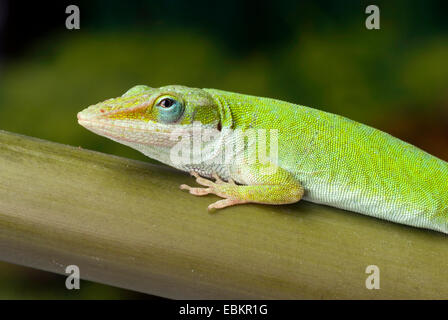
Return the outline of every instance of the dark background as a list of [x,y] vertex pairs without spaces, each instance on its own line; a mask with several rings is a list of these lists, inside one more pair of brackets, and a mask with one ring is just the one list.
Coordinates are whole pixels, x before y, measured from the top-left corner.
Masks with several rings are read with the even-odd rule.
[[[182,1],[178,0],[138,1],[10,1],[0,0],[0,129],[142,160],[148,160],[135,151],[95,135],[77,125],[76,113],[87,106],[121,94],[136,84],[145,84],[155,87],[168,84],[181,84],[193,87],[209,87],[285,100],[340,114],[386,131],[448,161],[448,5],[446,1],[323,1]],[[147,296],[88,282],[82,282],[80,291],[66,291],[63,277],[7,264],[0,264],[0,298],[133,298]],[[78,4],[81,14],[81,30],[65,29],[65,7],[70,4]],[[380,7],[381,30],[365,29],[365,9],[370,3]]]

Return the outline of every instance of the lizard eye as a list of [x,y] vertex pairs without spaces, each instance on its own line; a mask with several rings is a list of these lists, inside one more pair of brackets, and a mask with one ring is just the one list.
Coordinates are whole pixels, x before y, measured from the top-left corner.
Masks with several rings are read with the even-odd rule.
[[157,100],[155,104],[159,111],[158,114],[159,121],[167,123],[175,122],[182,116],[184,109],[183,104],[175,98],[170,96],[162,96]]
[[165,108],[169,108],[176,103],[175,102],[173,99],[169,98],[165,98],[161,100],[157,105],[162,107]]

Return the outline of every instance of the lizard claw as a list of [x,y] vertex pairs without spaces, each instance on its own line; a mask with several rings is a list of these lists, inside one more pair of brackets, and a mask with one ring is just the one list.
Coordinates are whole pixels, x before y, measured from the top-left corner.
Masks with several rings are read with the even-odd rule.
[[227,198],[215,202],[211,204],[208,206],[208,210],[209,212],[213,212],[218,209],[220,209],[237,204],[241,204],[247,202],[245,201],[234,199]]
[[222,185],[229,184],[235,186],[237,186],[233,179],[229,178],[227,182],[223,181],[218,175],[217,173],[213,173],[212,178],[216,181],[214,182],[206,178],[201,177],[197,172],[191,170],[190,174],[196,178],[196,182],[201,185],[206,187],[205,188],[197,187],[192,187],[185,184],[180,185],[180,189],[184,190],[188,190],[190,194],[197,196],[201,196],[209,194],[214,194],[225,198],[221,200],[217,201],[213,203],[208,206],[208,211],[210,212],[230,206],[242,203],[246,203],[247,201],[229,198],[221,193],[217,191],[218,185]]
[[190,190],[191,188],[191,187],[185,184],[181,184],[180,187],[181,190]]
[[188,190],[190,194],[197,196],[201,196],[209,194],[211,192],[210,188],[203,188],[191,187],[187,185],[183,184],[181,186],[180,184],[180,189],[184,190]]

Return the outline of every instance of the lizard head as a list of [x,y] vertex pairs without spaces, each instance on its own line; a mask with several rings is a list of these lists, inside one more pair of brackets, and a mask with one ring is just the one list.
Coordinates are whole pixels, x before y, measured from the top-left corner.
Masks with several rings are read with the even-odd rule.
[[90,106],[77,114],[79,124],[91,131],[138,150],[150,157],[166,163],[166,159],[160,158],[163,153],[165,158],[170,148],[178,142],[172,138],[173,131],[178,135],[191,132],[194,123],[200,123],[202,128],[213,129],[220,129],[220,113],[219,105],[211,95],[204,90],[175,85],[153,88],[143,85],[137,85],[130,89],[121,96]]
[[153,145],[154,144],[166,144],[168,135],[175,130],[180,131],[189,129],[193,123],[199,121],[202,126],[209,128],[218,128],[220,124],[219,107],[213,98],[205,90],[174,85],[157,88],[153,88],[143,85],[136,85],[119,97],[110,99],[88,107],[77,114],[79,124],[94,132],[122,143],[131,142]]

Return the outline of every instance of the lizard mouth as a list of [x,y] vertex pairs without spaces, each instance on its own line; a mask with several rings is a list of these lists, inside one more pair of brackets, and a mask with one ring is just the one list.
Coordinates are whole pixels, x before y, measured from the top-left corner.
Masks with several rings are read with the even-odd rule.
[[111,120],[106,118],[102,119],[86,119],[78,117],[78,123],[82,126],[90,130],[101,131],[105,133],[109,133],[121,135],[125,135],[127,133],[135,133],[164,135],[168,135],[172,133],[172,131],[165,128],[161,128],[155,123],[145,123],[143,124],[125,120]]
[[167,127],[157,123],[140,122],[129,120],[112,120],[104,117],[93,117],[87,119],[78,113],[78,123],[90,131],[119,142],[124,142],[135,143],[152,146],[162,146],[167,147],[176,144],[179,136],[188,131],[186,128],[165,128]]

